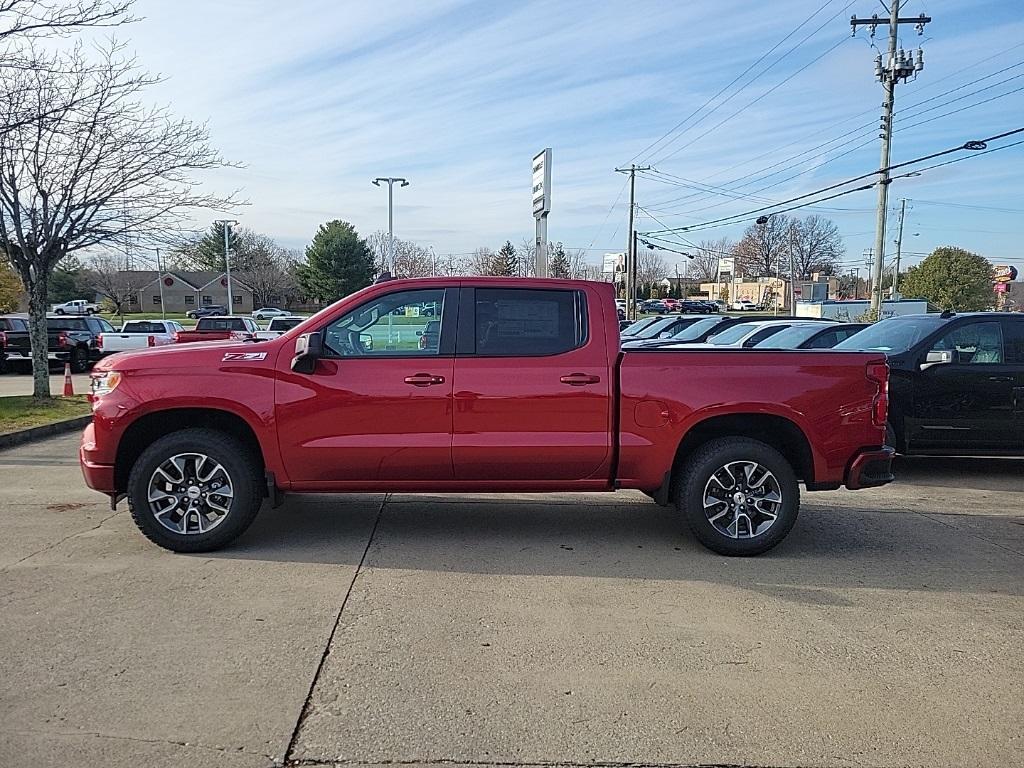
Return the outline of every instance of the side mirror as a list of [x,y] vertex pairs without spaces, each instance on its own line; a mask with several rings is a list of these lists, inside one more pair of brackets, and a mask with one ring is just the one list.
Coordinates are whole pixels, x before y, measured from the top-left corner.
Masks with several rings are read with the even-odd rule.
[[920,369],[924,370],[935,365],[946,364],[952,363],[954,359],[954,352],[951,350],[932,350],[926,353],[925,362],[921,364]]
[[318,332],[313,332],[300,335],[295,341],[295,354],[291,363],[291,368],[295,373],[311,374],[315,372],[317,360],[322,356],[322,335]]
[[359,340],[362,347],[364,351],[373,351],[373,338],[371,334],[359,334]]

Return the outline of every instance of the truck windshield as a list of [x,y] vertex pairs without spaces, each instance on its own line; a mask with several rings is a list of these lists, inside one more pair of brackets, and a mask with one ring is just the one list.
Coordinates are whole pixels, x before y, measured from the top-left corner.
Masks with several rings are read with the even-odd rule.
[[883,320],[853,335],[836,345],[833,350],[875,351],[898,354],[908,350],[947,321],[939,315],[909,315]]

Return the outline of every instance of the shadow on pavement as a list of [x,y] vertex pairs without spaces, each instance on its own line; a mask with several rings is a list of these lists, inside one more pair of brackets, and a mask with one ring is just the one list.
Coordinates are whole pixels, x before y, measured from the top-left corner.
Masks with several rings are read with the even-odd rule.
[[[728,582],[806,605],[844,605],[846,599],[831,589],[863,588],[1024,594],[1023,548],[1015,552],[997,545],[1000,529],[1013,524],[1004,517],[976,515],[971,520],[993,535],[983,537],[911,512],[883,512],[852,508],[837,509],[806,503],[796,526],[784,543],[758,558],[725,558],[700,546],[674,511],[648,503],[588,504],[582,496],[579,504],[505,503],[499,501],[446,503],[437,497],[420,500],[406,495],[386,504],[366,561],[368,568],[498,575]],[[235,546],[205,557],[353,565],[358,559],[351,541],[353,528],[364,530],[369,497],[290,498],[279,510],[265,510],[249,532]]]
[[1024,492],[1024,458],[1010,457],[918,457],[898,456],[895,462],[893,471],[898,483],[935,487],[966,488],[974,490],[998,490]]

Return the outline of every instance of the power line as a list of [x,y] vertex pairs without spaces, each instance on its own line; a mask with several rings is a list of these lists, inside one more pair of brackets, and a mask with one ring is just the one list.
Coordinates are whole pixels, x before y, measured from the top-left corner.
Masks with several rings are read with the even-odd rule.
[[[651,149],[662,142],[740,80],[755,67],[769,56],[791,37],[835,0],[828,0],[765,53],[749,66],[728,84],[722,88],[695,110],[660,137],[631,158],[629,162],[634,162]],[[749,81],[754,82],[758,77],[768,71],[769,67]],[[785,58],[787,54],[778,59],[775,64]],[[844,12],[852,2],[843,7]],[[715,109],[723,105],[719,104]],[[705,115],[703,120],[709,115]]]
[[[1023,127],[1001,133],[981,140],[968,141],[963,144],[866,173],[780,202],[776,205],[786,205],[857,182],[880,173],[885,173],[963,150],[969,150],[973,153],[965,157],[918,169],[913,173],[919,173],[965,159],[1018,145],[1023,141],[987,150],[985,146],[989,142],[1024,132]],[[656,232],[683,232],[724,223],[737,223],[731,219],[741,219],[765,212],[777,206],[767,206],[714,220],[700,224],[662,230]],[[865,189],[861,187],[815,201],[819,202]],[[800,208],[814,203],[808,203],[795,207]],[[773,211],[779,213],[785,211]]]
[[[611,214],[618,204],[623,192],[628,184],[629,179],[624,179],[623,184],[618,193],[613,203],[609,208],[601,224],[597,230],[588,247],[592,247],[594,243],[606,224]],[[612,238],[614,240],[614,234]]]

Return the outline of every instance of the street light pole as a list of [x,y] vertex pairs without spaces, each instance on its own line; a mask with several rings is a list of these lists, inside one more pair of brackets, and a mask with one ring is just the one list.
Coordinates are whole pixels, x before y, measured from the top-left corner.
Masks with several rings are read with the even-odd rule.
[[160,251],[158,247],[156,250],[156,259],[161,309],[161,315],[162,319],[166,320],[166,312],[165,307],[163,285],[164,287],[164,279],[160,259]]
[[227,311],[229,315],[233,312],[233,297],[230,267],[230,249],[229,245],[230,227],[233,225],[238,225],[238,222],[234,220],[216,220],[214,225],[220,225],[223,229],[224,246],[225,256],[225,267],[227,287],[227,302],[228,304]]
[[371,182],[376,186],[380,186],[381,181],[388,183],[388,202],[389,240],[387,260],[384,271],[394,271],[394,244],[393,221],[393,185],[398,181],[402,187],[409,186],[409,182],[405,178],[397,177],[378,177]]

